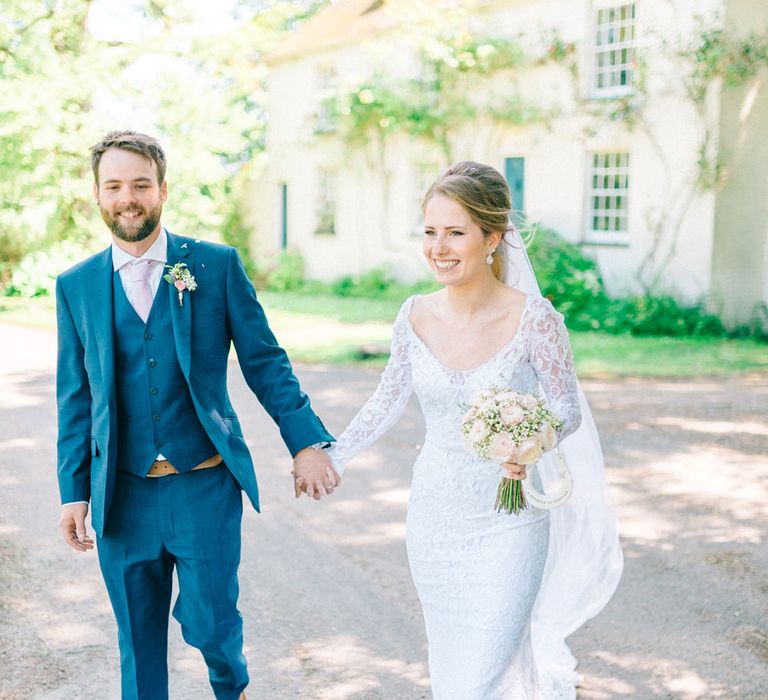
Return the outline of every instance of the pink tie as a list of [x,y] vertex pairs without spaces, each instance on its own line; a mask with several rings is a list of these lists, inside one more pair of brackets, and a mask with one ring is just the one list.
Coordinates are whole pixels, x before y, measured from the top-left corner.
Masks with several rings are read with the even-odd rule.
[[149,282],[153,261],[143,260],[139,262],[131,264],[130,267],[132,306],[140,317],[146,324],[153,301],[153,298]]

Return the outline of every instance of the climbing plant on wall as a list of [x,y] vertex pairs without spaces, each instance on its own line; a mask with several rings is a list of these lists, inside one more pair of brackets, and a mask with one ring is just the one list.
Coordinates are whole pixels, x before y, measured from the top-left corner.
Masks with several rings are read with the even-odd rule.
[[390,136],[400,134],[429,141],[439,146],[448,159],[451,150],[450,136],[459,128],[482,115],[501,123],[521,124],[547,121],[555,116],[555,112],[517,94],[494,100],[477,89],[477,80],[546,61],[564,61],[572,50],[570,45],[560,42],[548,48],[544,56],[533,58],[527,55],[518,40],[465,36],[461,38],[437,39],[427,42],[420,52],[421,71],[415,78],[391,78],[381,69],[365,81],[339,88],[325,100],[321,107],[324,114],[329,115],[334,127],[333,131],[350,144],[360,146],[374,141],[382,143]]

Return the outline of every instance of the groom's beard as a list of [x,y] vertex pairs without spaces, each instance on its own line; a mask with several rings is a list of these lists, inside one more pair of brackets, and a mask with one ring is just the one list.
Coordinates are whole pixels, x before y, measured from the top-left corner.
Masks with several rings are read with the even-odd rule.
[[[99,205],[100,212],[103,220],[108,227],[118,239],[128,242],[138,242],[147,238],[157,227],[161,217],[162,209],[162,203],[148,213],[138,206],[124,207],[113,216],[108,210]],[[141,216],[137,217],[137,223],[124,226],[118,219],[119,214],[126,211],[138,212]]]

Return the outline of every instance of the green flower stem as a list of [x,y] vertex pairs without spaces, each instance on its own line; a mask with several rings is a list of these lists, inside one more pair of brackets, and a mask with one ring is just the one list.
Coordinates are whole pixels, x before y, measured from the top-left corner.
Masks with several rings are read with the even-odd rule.
[[504,512],[517,514],[522,510],[526,509],[527,505],[522,488],[522,484],[520,480],[511,479],[504,477],[501,481],[497,490],[497,495],[495,505],[497,512]]

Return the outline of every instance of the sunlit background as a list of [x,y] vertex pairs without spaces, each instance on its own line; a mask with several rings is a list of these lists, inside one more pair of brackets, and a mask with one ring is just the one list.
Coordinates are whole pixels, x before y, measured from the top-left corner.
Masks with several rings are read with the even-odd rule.
[[[565,315],[578,368],[601,430],[609,480],[617,504],[626,558],[625,578],[609,608],[571,639],[585,677],[582,698],[765,698],[768,660],[766,528],[768,428],[768,4],[761,0],[357,0],[280,2],[237,0],[4,0],[0,5],[0,605],[0,697],[78,698],[86,665],[90,686],[118,691],[113,623],[95,562],[66,557],[56,532],[53,286],[56,274],[110,242],[93,200],[88,148],[108,130],[130,128],[157,135],[168,152],[169,197],[163,223],[175,233],[236,245],[281,342],[298,365],[303,384],[332,430],[341,430],[376,385],[377,375],[359,367],[384,365],[392,321],[406,296],[434,289],[421,256],[421,199],[432,180],[452,162],[467,158],[490,163],[506,176],[542,289]],[[425,641],[404,550],[403,528],[411,469],[423,433],[415,405],[394,431],[353,466],[338,497],[322,510],[291,500],[284,451],[233,366],[231,391],[253,450],[258,452],[266,513],[245,522],[243,600],[249,630],[247,654],[262,697],[410,700],[428,696]],[[189,697],[209,697],[203,663],[172,631],[172,680]],[[310,579],[323,581],[322,606],[296,595]]]
[[[433,288],[420,254],[421,197],[436,176],[457,159],[490,162],[504,174],[512,190],[515,220],[532,239],[529,249],[544,291],[567,317],[582,370],[605,375],[623,374],[621,364],[605,358],[634,356],[635,374],[705,373],[764,368],[768,289],[768,12],[762,2],[668,0],[622,1],[339,0],[298,2],[142,0],[11,0],[0,9],[0,49],[3,113],[0,123],[0,295],[0,311],[51,322],[49,295],[56,274],[108,241],[90,194],[88,147],[110,128],[131,128],[157,135],[168,151],[170,195],[163,222],[173,232],[235,244],[277,321],[289,328],[302,311],[322,327],[287,345],[304,360],[358,360],[385,355],[389,324],[406,295]],[[735,344],[728,337],[754,339]]]

